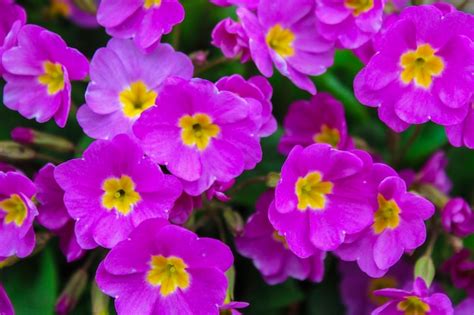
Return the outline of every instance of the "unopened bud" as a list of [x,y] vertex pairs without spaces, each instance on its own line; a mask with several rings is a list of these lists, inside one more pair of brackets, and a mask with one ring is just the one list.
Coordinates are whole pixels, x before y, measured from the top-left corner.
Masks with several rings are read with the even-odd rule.
[[244,222],[242,218],[238,212],[234,211],[230,208],[226,208],[223,213],[224,219],[230,231],[234,236],[239,235],[243,232],[244,224]]
[[100,290],[95,282],[93,282],[91,289],[92,312],[93,315],[109,315],[109,306],[110,298],[106,295]]
[[280,180],[281,174],[277,172],[271,172],[267,175],[266,182],[267,187],[274,188],[277,186]]
[[36,152],[33,150],[21,144],[10,141],[0,141],[0,160],[9,161],[26,161],[33,160],[36,156]]
[[189,56],[194,65],[199,67],[205,65],[207,61],[207,56],[208,58],[209,52],[207,51],[203,51],[201,50],[191,53]]
[[57,301],[55,309],[57,314],[62,315],[67,314],[73,310],[77,304],[87,284],[88,276],[87,272],[83,269],[78,269],[69,280],[60,296]]
[[50,149],[57,152],[70,152],[74,151],[74,144],[65,138],[50,134],[34,130],[30,128],[17,127],[12,130],[11,135],[12,139],[17,142],[28,145],[33,145]]

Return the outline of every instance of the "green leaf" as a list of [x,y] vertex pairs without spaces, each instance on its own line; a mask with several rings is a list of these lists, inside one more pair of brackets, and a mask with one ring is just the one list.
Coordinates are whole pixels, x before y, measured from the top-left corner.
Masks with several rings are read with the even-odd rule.
[[435,274],[435,267],[432,259],[428,256],[421,256],[423,257],[419,258],[415,265],[415,269],[414,274],[415,278],[421,277],[424,280],[428,287],[430,286],[434,278]]

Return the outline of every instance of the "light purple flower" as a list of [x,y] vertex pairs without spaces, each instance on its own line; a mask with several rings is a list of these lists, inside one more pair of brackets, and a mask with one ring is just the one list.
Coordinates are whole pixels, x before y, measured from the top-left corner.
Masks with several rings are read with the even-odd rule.
[[371,39],[380,29],[382,25],[383,16],[384,0],[316,0],[316,14],[318,26],[322,36],[331,41],[336,41],[337,45],[344,48],[353,49],[359,47]]
[[1,284],[0,285],[0,314],[5,315],[14,315],[15,313],[13,306],[6,292]]
[[249,60],[250,60],[249,39],[242,26],[241,23],[235,21],[230,18],[226,18],[218,23],[214,28],[212,32],[212,40],[211,44],[216,47],[220,48],[224,56],[228,58],[234,58],[240,55],[240,59],[243,64]]
[[236,11],[250,40],[250,50],[252,58],[261,73],[268,77],[272,76],[274,63],[279,72],[287,77],[297,86],[313,94],[317,93],[316,88],[308,75],[321,75],[333,63],[334,43],[321,37],[320,32],[316,25],[314,10],[315,5],[314,0],[297,0],[293,1],[281,0],[260,0],[257,15],[246,9],[240,8]]
[[120,135],[110,140],[98,140],[91,144],[80,159],[74,159],[57,166],[54,172],[55,178],[61,188],[65,191],[64,202],[69,214],[76,222],[75,231],[79,245],[84,249],[91,249],[99,246],[110,248],[127,237],[134,228],[146,219],[155,218],[168,218],[169,212],[182,190],[180,183],[175,177],[163,174],[160,168],[144,155],[142,149],[129,137],[125,135]]
[[132,0],[126,1],[106,0],[102,0],[98,9],[97,18],[99,24],[105,27],[108,34],[116,38],[126,39],[133,38],[136,45],[143,51],[150,51],[160,42],[162,35],[170,33],[173,27],[183,21],[185,13],[183,7],[178,0]]
[[257,126],[257,135],[260,137],[264,137],[269,136],[275,132],[277,128],[277,123],[275,118],[272,114],[272,105],[271,100],[273,92],[272,86],[264,76],[254,76],[247,80],[235,73],[234,75],[223,77],[216,82],[216,87],[221,91],[229,91],[234,93],[245,99],[247,101],[250,111],[250,118],[254,121]]
[[144,222],[135,229],[127,240],[123,241],[113,248],[99,266],[96,277],[97,284],[103,292],[115,298],[115,307],[119,315],[134,314],[150,315],[155,314],[194,314],[198,315],[219,314],[219,306],[223,304],[226,295],[227,283],[225,272],[232,266],[233,258],[230,249],[222,242],[209,238],[200,238],[195,234],[181,227],[170,225],[167,221],[160,219],[151,219]]
[[105,48],[98,49],[91,62],[90,75],[91,79],[86,92],[86,104],[79,109],[77,116],[79,123],[87,135],[93,138],[102,139],[109,139],[120,133],[127,133],[132,134],[131,129],[133,124],[140,116],[142,112],[155,105],[155,101],[161,89],[163,83],[169,76],[178,76],[188,79],[192,77],[193,67],[189,58],[182,53],[174,51],[169,44],[160,44],[151,54],[145,54],[136,48],[131,40],[111,39]]
[[460,303],[460,304],[455,307],[454,311],[454,315],[472,315],[472,313],[474,309],[474,298],[470,297],[469,297],[465,299]]
[[421,124],[430,120],[441,125],[449,125],[458,124],[466,117],[474,85],[474,77],[471,72],[474,67],[474,48],[467,32],[473,32],[474,22],[473,16],[459,11],[446,14],[435,6],[429,5],[409,7],[402,12],[399,19],[387,30],[374,56],[356,78],[354,84],[355,93],[360,102],[368,106],[378,107],[379,118],[395,131],[400,132],[412,124]]
[[308,279],[314,282],[320,282],[324,274],[324,260],[326,253],[319,250],[315,251],[314,254],[306,258],[300,258],[290,251],[286,240],[270,223],[268,217],[268,209],[274,198],[274,190],[269,190],[262,195],[257,202],[256,207],[256,213],[250,217],[245,227],[242,235],[236,238],[236,243],[237,249],[241,255],[252,259],[255,266],[260,272],[267,283],[273,285],[283,282],[289,277],[295,278],[299,280],[303,280]]
[[376,278],[385,275],[389,268],[396,264],[405,252],[409,252],[424,244],[426,237],[426,229],[424,221],[434,214],[434,205],[426,199],[413,193],[408,192],[405,182],[399,177],[393,169],[383,164],[374,164],[371,175],[368,181],[375,189],[373,196],[366,201],[372,206],[373,218],[371,224],[361,232],[355,235],[349,235],[345,243],[336,250],[336,254],[345,261],[356,261],[361,269],[371,277]]
[[418,314],[441,315],[453,315],[453,310],[452,303],[446,295],[442,293],[431,293],[422,278],[417,278],[414,283],[412,291],[397,289],[384,289],[376,291],[375,295],[382,297],[386,297],[391,300],[375,310],[370,314],[375,315],[397,315]]
[[26,22],[26,13],[24,9],[20,6],[11,1],[4,2],[0,2],[0,77],[4,72],[2,64],[2,56],[5,51],[11,48],[17,44],[17,37],[18,33],[21,28]]
[[165,85],[158,97],[156,106],[143,113],[134,126],[133,131],[140,140],[146,154],[153,158],[155,162],[166,166],[171,173],[182,180],[185,192],[196,197],[209,188],[215,181],[224,182],[229,181],[240,175],[244,169],[253,168],[261,159],[261,149],[256,131],[257,127],[251,117],[250,107],[246,100],[229,91],[219,91],[211,82],[200,79],[186,80],[179,78],[174,78]]
[[456,253],[448,260],[442,265],[442,272],[449,274],[452,282],[455,287],[461,289],[465,290],[469,297],[474,297],[474,260],[472,260],[472,253],[469,249],[464,249]]
[[446,134],[451,145],[458,147],[465,146],[471,149],[474,149],[474,98],[470,100],[470,105],[468,113],[465,119],[461,122],[450,126],[446,126]]
[[365,179],[372,166],[372,160],[367,153],[360,151],[339,151],[326,144],[314,144],[304,148],[297,146],[291,151],[282,168],[280,181],[276,187],[275,200],[270,207],[269,216],[271,223],[280,234],[285,237],[289,247],[296,255],[303,258],[308,257],[320,250],[335,250],[344,242],[346,235],[358,233],[371,224],[373,220],[372,205],[366,202],[374,194]]
[[287,155],[297,144],[306,147],[315,143],[326,143],[336,148],[343,150],[353,148],[352,140],[348,134],[343,105],[328,93],[318,93],[308,101],[302,100],[292,103],[284,120],[284,133],[279,144],[278,149],[281,153]]
[[464,199],[460,198],[454,198],[449,200],[442,210],[441,214],[442,218],[442,224],[444,228],[447,232],[451,233],[459,237],[465,237],[470,235],[474,233],[474,213],[468,203]]
[[7,82],[4,89],[4,103],[9,109],[16,110],[22,115],[29,119],[35,118],[38,122],[43,123],[54,117],[58,126],[64,127],[67,121],[71,103],[71,80],[82,80],[88,73],[88,61],[80,52],[67,46],[60,36],[36,25],[25,25],[18,34],[18,46],[11,48],[4,53],[2,59],[3,65],[6,71],[4,78]]
[[28,256],[33,250],[35,243],[35,235],[33,227],[33,221],[38,213],[36,208],[31,199],[36,192],[36,187],[27,177],[17,172],[0,172],[0,245],[0,257],[7,257],[15,255],[21,258]]

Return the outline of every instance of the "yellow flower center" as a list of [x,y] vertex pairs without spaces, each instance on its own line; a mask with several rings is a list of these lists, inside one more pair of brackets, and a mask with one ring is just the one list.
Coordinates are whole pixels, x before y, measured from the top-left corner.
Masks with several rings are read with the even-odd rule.
[[326,181],[322,181],[322,176],[318,171],[308,173],[305,177],[300,177],[297,181],[295,187],[296,194],[298,199],[298,204],[297,206],[299,210],[304,211],[309,207],[314,210],[324,209],[326,201],[326,195],[332,193],[333,183]]
[[145,9],[149,9],[153,7],[159,7],[161,4],[162,0],[145,0],[144,3],[144,7]]
[[288,244],[285,237],[279,233],[279,232],[275,230],[272,234],[272,238],[277,242],[282,244],[285,249],[288,249]]
[[125,116],[131,118],[136,118],[141,115],[142,112],[155,105],[155,102],[157,97],[157,93],[153,90],[149,90],[145,83],[141,81],[136,81],[127,88],[120,92],[119,97],[120,102],[123,107],[123,111]]
[[112,177],[105,180],[102,186],[104,193],[102,196],[102,206],[108,210],[114,209],[118,212],[123,215],[128,215],[132,211],[134,206],[142,199],[139,193],[135,191],[135,184],[131,178],[127,175],[123,175],[119,178]]
[[284,28],[279,24],[276,24],[269,30],[266,36],[266,41],[267,45],[283,58],[290,57],[294,55],[294,49],[292,46],[295,39],[295,35],[290,29]]
[[346,7],[346,8],[354,10],[353,11],[353,16],[357,16],[370,10],[374,7],[374,1],[372,0],[345,0],[344,3]]
[[373,304],[378,306],[384,304],[389,301],[389,298],[380,296],[376,296],[373,292],[381,289],[390,288],[395,288],[397,287],[397,283],[396,278],[387,276],[388,277],[384,277],[376,279],[371,279],[369,283],[368,294],[370,300]]
[[151,256],[150,267],[145,279],[153,286],[160,286],[160,294],[165,297],[175,292],[178,288],[183,290],[188,288],[190,284],[190,275],[186,270],[188,266],[186,264],[182,259],[174,256],[166,257],[159,255]]
[[49,95],[54,95],[63,90],[65,85],[64,77],[64,73],[61,64],[57,63],[53,63],[49,61],[45,61],[43,64],[44,74],[40,75],[38,78],[39,83],[43,84],[47,87],[47,91]]
[[220,129],[218,125],[212,123],[212,119],[207,114],[198,113],[193,116],[187,115],[180,118],[178,126],[182,128],[181,133],[181,138],[184,144],[190,146],[195,146],[201,151],[207,148],[209,144],[211,139],[216,137],[219,133]]
[[394,199],[386,200],[382,194],[378,194],[377,198],[379,207],[374,216],[375,221],[373,225],[373,228],[376,234],[381,234],[386,228],[394,229],[399,226],[400,220],[400,209]]
[[336,148],[340,141],[340,133],[338,129],[336,128],[330,128],[327,124],[323,124],[321,128],[321,131],[313,136],[313,141],[317,143],[325,143],[329,144],[333,147]]
[[396,308],[400,311],[404,311],[404,315],[426,315],[429,311],[430,313],[430,309],[429,305],[420,300],[418,297],[414,296],[410,296],[405,299],[405,300],[398,303]]
[[0,203],[0,210],[6,213],[6,215],[4,218],[4,223],[9,224],[13,222],[19,227],[23,225],[28,213],[28,209],[24,202],[20,196],[16,194],[11,194],[10,198],[2,200]]
[[413,80],[417,86],[425,88],[430,88],[434,76],[438,76],[444,71],[444,64],[442,59],[435,55],[435,50],[428,44],[423,44],[418,46],[415,51],[411,50],[401,55],[400,60],[400,64],[403,69],[400,76],[402,81],[406,84],[410,84]]

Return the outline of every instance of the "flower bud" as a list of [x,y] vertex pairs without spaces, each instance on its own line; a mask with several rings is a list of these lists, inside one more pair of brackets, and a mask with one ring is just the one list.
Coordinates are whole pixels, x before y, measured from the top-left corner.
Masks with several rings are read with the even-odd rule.
[[110,298],[101,292],[96,283],[94,282],[92,285],[91,291],[92,309],[92,314],[95,315],[108,315],[109,313],[109,302]]
[[82,294],[86,286],[88,277],[87,273],[84,269],[80,269],[75,272],[66,285],[66,286],[58,299],[56,303],[56,313],[60,315],[67,314],[74,309]]
[[30,128],[17,127],[12,130],[11,135],[12,139],[17,142],[22,144],[29,145],[35,145],[39,147],[47,148],[57,152],[70,152],[74,151],[74,144],[65,138],[50,134],[34,130]]
[[474,233],[474,213],[468,204],[464,199],[460,198],[453,198],[446,204],[442,211],[442,224],[444,228],[447,232],[451,233],[459,237],[465,237],[469,235]]
[[20,144],[10,141],[0,141],[0,160],[9,161],[28,161],[34,159],[36,155],[35,151]]

